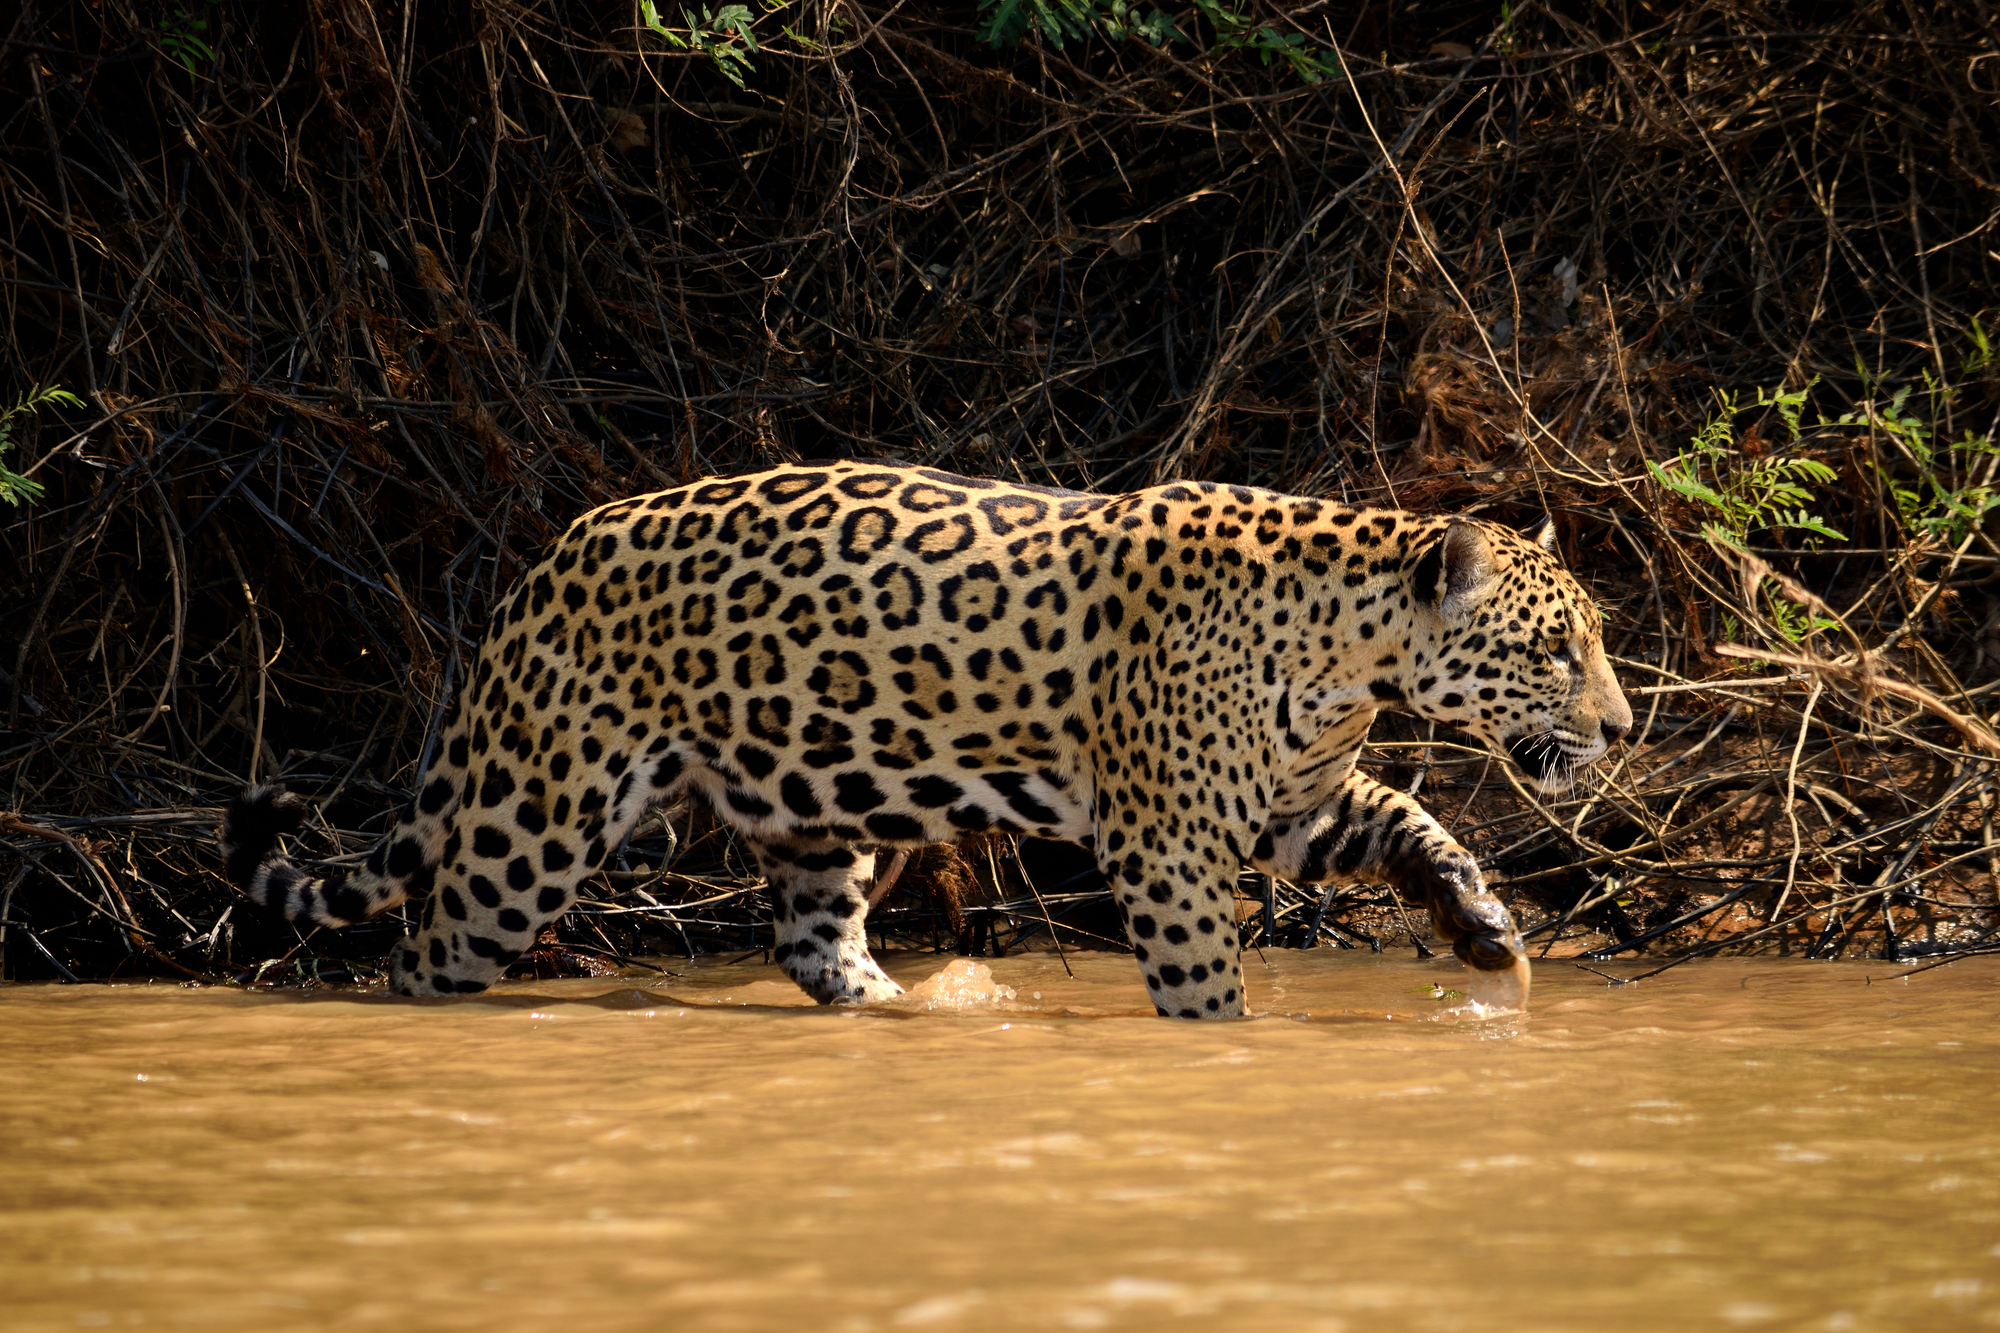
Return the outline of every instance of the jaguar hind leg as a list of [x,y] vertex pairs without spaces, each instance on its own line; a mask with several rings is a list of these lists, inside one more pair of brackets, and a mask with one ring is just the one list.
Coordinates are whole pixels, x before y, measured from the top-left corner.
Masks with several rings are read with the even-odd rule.
[[531,945],[541,928],[565,914],[575,904],[579,884],[597,871],[668,784],[644,788],[635,783],[619,783],[610,802],[588,776],[574,785],[579,810],[594,812],[570,821],[571,792],[554,795],[555,819],[544,814],[544,803],[523,801],[509,809],[504,798],[469,802],[457,812],[435,887],[424,904],[418,932],[398,944],[391,954],[391,985],[400,994],[414,996],[478,993],[487,989]]
[[566,912],[575,900],[577,882],[593,871],[604,855],[602,841],[572,835],[534,844],[486,824],[475,824],[469,847],[455,833],[447,847],[460,855],[425,902],[418,932],[397,945],[391,956],[391,987],[401,995],[418,996],[479,993],[487,989],[532,943],[539,928]]
[[753,850],[770,887],[775,938],[773,958],[799,986],[821,1004],[858,1005],[901,995],[903,988],[887,976],[870,956],[866,936],[867,893],[872,880],[875,857],[834,842],[752,842]]

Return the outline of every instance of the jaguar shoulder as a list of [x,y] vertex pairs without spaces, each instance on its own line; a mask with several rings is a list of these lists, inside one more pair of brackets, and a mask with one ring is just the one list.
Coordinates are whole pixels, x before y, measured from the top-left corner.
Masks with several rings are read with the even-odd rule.
[[230,878],[276,917],[342,926],[424,896],[420,930],[392,953],[392,984],[405,995],[480,992],[561,912],[646,809],[687,790],[702,794],[750,847],[769,884],[777,962],[821,1003],[866,1003],[899,991],[870,956],[863,926],[875,852],[991,830],[1069,840],[1092,848],[1112,888],[1153,1003],[1164,1016],[1231,1016],[1245,1011],[1232,883],[1245,864],[1299,883],[1357,879],[1396,884],[1472,969],[1525,968],[1519,935],[1465,850],[1411,798],[1358,772],[1355,761],[1378,709],[1397,708],[1477,734],[1547,785],[1560,785],[1630,728],[1631,714],[1604,656],[1594,603],[1542,542],[1480,520],[1361,508],[1241,487],[1185,482],[1112,497],[1064,492],[898,465],[845,460],[718,478],[607,505],[581,517],[497,609],[413,802],[361,869],[302,870],[276,847],[307,809],[296,795],[256,787],[232,804],[220,835]]

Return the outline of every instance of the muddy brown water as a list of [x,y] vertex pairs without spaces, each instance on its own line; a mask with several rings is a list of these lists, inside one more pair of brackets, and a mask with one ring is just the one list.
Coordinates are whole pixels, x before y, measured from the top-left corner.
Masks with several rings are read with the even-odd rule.
[[[1151,1018],[1127,957],[1015,958],[991,964],[1015,1000],[972,992],[954,1012],[812,1010],[771,968],[701,965],[668,979],[511,984],[477,999],[431,1002],[150,987],[0,987],[0,1328],[743,1330],[1163,1329],[1324,1330],[1949,1329],[2000,1326],[2000,966],[1976,959],[1900,982],[1888,964],[1706,963],[1618,990],[1565,964],[1542,963],[1528,1017],[1452,1019],[1429,991],[1458,977],[1439,963],[1279,951],[1245,960],[1259,1019],[1206,1025]],[[945,960],[890,955],[890,970],[911,985]]]

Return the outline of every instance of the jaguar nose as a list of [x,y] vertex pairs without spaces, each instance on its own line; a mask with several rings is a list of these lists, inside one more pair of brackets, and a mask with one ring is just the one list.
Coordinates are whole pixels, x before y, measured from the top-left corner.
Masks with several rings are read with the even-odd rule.
[[1630,732],[1631,728],[1630,724],[1621,724],[1607,720],[1600,723],[1602,733],[1608,745],[1614,744]]

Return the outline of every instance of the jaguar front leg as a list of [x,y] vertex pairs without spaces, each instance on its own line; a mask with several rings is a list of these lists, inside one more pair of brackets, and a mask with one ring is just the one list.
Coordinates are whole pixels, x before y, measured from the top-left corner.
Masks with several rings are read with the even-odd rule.
[[834,842],[756,842],[751,845],[769,885],[775,938],[773,958],[797,984],[822,1005],[859,1005],[901,995],[903,988],[884,973],[869,952],[866,936],[867,892],[872,880],[875,857]]
[[1206,819],[1193,826],[1178,817],[1167,820],[1158,837],[1143,839],[1139,848],[1100,854],[1100,866],[1111,889],[1156,1010],[1161,1016],[1188,1018],[1234,1018],[1245,1014],[1245,1000],[1232,888],[1240,860]]
[[1251,862],[1258,869],[1299,884],[1346,881],[1387,882],[1406,898],[1428,908],[1436,932],[1467,967],[1485,973],[1516,972],[1525,981],[1526,953],[1509,912],[1486,888],[1474,858],[1414,799],[1361,774],[1350,774],[1337,795],[1308,815],[1275,819],[1259,838]]

